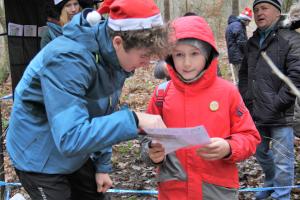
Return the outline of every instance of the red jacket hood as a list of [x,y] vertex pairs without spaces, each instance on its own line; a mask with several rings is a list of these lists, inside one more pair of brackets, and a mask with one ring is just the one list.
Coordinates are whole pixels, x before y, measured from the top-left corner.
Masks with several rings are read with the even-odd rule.
[[174,29],[174,34],[172,39],[176,41],[180,39],[192,38],[204,41],[211,45],[213,50],[209,61],[210,63],[202,77],[196,81],[190,84],[183,83],[178,77],[174,68],[172,58],[166,62],[169,64],[168,67],[171,79],[173,80],[174,84],[178,89],[183,90],[189,89],[196,90],[210,86],[213,83],[217,76],[217,65],[218,63],[216,58],[218,54],[213,33],[207,22],[201,17],[197,16],[184,16],[186,17],[181,17],[173,21],[172,26]]

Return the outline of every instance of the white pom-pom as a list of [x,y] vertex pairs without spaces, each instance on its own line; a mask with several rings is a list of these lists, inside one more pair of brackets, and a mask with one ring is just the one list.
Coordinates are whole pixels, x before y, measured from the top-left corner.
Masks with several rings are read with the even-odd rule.
[[100,14],[96,11],[91,11],[93,12],[89,12],[87,15],[86,20],[88,21],[91,26],[92,26],[100,22],[102,18]]

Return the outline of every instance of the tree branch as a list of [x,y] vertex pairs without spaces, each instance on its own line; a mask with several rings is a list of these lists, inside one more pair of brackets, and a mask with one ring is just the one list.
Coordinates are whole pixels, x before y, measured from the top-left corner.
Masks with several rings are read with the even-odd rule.
[[300,100],[300,92],[297,88],[288,77],[283,74],[276,66],[270,58],[266,53],[264,50],[261,54],[263,58],[271,68],[276,75],[289,86],[292,91],[293,95],[294,93]]

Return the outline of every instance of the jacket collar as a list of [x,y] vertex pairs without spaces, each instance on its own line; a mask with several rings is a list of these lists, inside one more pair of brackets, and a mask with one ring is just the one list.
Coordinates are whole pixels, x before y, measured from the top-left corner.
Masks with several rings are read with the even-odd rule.
[[213,84],[217,77],[217,65],[218,63],[217,58],[214,58],[202,76],[196,81],[188,84],[181,81],[182,80],[178,77],[177,73],[173,67],[174,66],[168,65],[168,70],[171,78],[174,84],[174,85],[178,90],[186,92],[198,94],[197,93],[205,88],[207,88]]

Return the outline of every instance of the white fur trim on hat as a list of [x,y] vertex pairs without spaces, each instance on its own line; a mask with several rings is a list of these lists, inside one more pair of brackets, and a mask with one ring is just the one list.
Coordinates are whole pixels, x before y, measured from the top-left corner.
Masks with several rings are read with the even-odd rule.
[[245,19],[251,21],[251,18],[248,16],[243,14],[239,14],[239,16],[241,19]]
[[139,30],[145,29],[149,29],[156,26],[161,26],[163,25],[163,21],[160,13],[156,15],[146,18],[135,18],[119,19],[115,19],[109,18],[108,21],[108,25],[112,30],[117,31]]
[[60,3],[60,2],[64,0],[54,0],[54,4],[56,5]]
[[98,13],[100,12],[94,11],[90,12],[89,12],[86,17],[86,19],[89,23],[91,26],[92,26],[100,22],[102,18],[100,14]]

